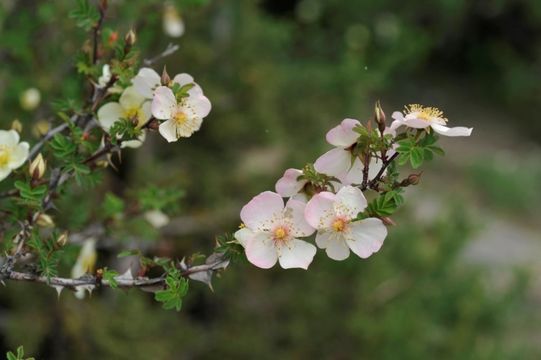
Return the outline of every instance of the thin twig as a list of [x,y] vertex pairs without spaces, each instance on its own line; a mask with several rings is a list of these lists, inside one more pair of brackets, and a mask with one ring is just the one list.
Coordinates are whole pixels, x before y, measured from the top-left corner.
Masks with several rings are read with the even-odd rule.
[[382,166],[381,168],[375,177],[365,186],[361,187],[361,190],[365,191],[364,190],[369,187],[372,188],[376,185],[379,180],[380,182],[380,180],[388,166],[399,156],[398,152],[394,153],[391,157],[384,161]]
[[143,62],[145,66],[149,66],[162,59],[172,54],[178,50],[180,45],[169,43],[166,49],[161,53],[154,57],[150,59],[144,59]]

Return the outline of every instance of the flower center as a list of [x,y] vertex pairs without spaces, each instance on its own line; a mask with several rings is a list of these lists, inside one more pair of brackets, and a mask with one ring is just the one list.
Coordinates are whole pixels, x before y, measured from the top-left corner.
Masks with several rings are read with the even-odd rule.
[[447,118],[443,117],[443,112],[435,107],[425,107],[419,104],[412,104],[405,106],[405,113],[407,114],[416,113],[417,118],[428,122],[433,121],[434,118],[440,119],[445,123],[447,122]]
[[343,232],[346,226],[346,221],[345,221],[342,219],[338,218],[337,220],[336,218],[332,224],[332,227],[335,232]]
[[10,151],[8,147],[4,145],[0,145],[0,167],[4,167],[9,163],[10,157]]
[[273,233],[273,237],[276,242],[283,242],[287,240],[289,233],[288,229],[282,226],[276,228]]
[[173,119],[176,123],[177,125],[181,125],[186,122],[187,118],[187,115],[183,112],[179,110],[173,115]]
[[[134,108],[129,108],[124,110],[124,117],[129,120],[133,120],[135,119],[139,123],[140,119],[142,119],[143,118],[142,109],[138,107],[132,107]],[[143,124],[138,124],[138,125],[142,125]]]

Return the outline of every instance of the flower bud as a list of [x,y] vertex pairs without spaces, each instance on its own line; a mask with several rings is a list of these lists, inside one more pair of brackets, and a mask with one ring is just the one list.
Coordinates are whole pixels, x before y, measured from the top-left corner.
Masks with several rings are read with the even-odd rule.
[[169,85],[171,81],[170,77],[167,72],[166,69],[165,65],[164,68],[162,72],[161,79],[161,84],[165,86],[169,86]]
[[375,121],[378,126],[379,131],[382,133],[385,131],[386,125],[386,117],[384,112],[379,101],[380,100],[378,100],[375,105],[374,118]]
[[126,34],[125,38],[125,42],[126,46],[130,47],[134,45],[137,39],[136,35],[133,29],[132,29]]
[[23,128],[22,123],[17,119],[16,119],[12,122],[11,127],[11,129],[17,131],[19,133],[21,133]]
[[107,168],[109,164],[110,163],[106,160],[99,160],[95,162],[96,166],[100,168]]
[[67,243],[69,239],[68,236],[68,232],[66,231],[60,235],[56,241],[57,245],[61,247],[65,246]]
[[55,225],[54,222],[50,216],[44,213],[40,213],[36,221],[36,224],[41,227],[52,227]]
[[50,128],[50,124],[48,121],[44,120],[40,120],[32,127],[32,132],[34,136],[39,137],[44,136],[48,132]]
[[185,30],[185,26],[182,18],[176,8],[173,4],[166,4],[164,8],[163,19],[163,29],[165,34],[171,37],[177,38],[183,35]]
[[420,182],[420,178],[422,174],[423,173],[420,173],[416,174],[412,174],[408,176],[407,180],[409,185],[416,185]]
[[30,164],[29,167],[29,173],[31,177],[35,180],[39,180],[40,179],[44,176],[46,169],[46,162],[43,157],[41,153],[39,153]]
[[33,110],[39,106],[41,99],[41,95],[39,90],[35,88],[30,88],[21,93],[20,98],[20,104],[23,109],[29,111]]
[[153,119],[147,124],[147,128],[151,129],[152,130],[158,130],[160,125],[160,123],[157,119]]

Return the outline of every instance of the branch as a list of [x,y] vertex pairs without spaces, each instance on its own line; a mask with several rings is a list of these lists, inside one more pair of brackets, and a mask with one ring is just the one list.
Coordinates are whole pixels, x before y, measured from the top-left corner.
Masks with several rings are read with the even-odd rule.
[[381,178],[383,175],[388,166],[399,156],[399,152],[395,152],[390,158],[383,161],[383,164],[381,168],[375,177],[365,186],[363,185],[361,188],[362,191],[366,190],[367,187],[374,188],[374,187]]
[[178,50],[180,45],[169,43],[166,49],[161,53],[154,57],[150,59],[144,59],[143,62],[145,66],[149,66],[162,59],[172,54]]

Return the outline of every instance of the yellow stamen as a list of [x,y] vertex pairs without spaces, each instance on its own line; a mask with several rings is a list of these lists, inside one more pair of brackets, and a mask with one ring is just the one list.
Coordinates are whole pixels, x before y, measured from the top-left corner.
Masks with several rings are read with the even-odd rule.
[[405,106],[405,114],[417,113],[416,116],[418,118],[426,121],[430,121],[434,118],[437,118],[447,122],[447,118],[443,117],[443,112],[435,107],[425,107],[419,104],[412,104]]
[[184,113],[180,111],[179,111],[174,114],[173,119],[177,124],[178,125],[182,125],[187,119],[187,115]]
[[10,157],[10,149],[4,145],[0,145],[0,167],[4,167],[5,166],[9,163]]
[[283,241],[287,238],[288,234],[288,230],[282,227],[278,227],[278,228],[274,230],[274,240],[277,241]]
[[337,219],[332,223],[332,227],[335,232],[340,232],[344,231],[346,224],[347,223],[343,220],[341,219]]

